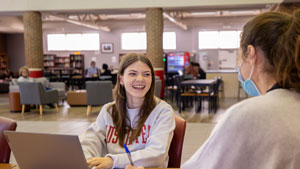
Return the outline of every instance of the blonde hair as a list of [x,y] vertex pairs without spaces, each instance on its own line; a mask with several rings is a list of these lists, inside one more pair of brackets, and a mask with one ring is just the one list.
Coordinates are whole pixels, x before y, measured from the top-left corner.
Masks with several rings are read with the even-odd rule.
[[28,70],[27,66],[24,66],[20,68],[19,71],[19,76],[22,76],[22,72],[25,71],[27,71],[29,75],[29,68]]

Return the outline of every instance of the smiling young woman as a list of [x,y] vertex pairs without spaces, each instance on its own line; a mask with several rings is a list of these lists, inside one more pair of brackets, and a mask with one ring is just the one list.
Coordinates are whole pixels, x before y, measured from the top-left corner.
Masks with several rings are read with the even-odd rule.
[[122,57],[117,77],[117,82],[114,91],[114,102],[104,105],[98,116],[97,120],[90,126],[82,138],[81,142],[89,167],[110,168],[123,168],[130,163],[123,147],[125,143],[131,152],[132,160],[135,165],[140,165],[148,167],[167,167],[168,161],[168,151],[175,127],[174,113],[172,107],[162,100],[154,96],[155,81],[154,70],[150,61],[144,54],[130,53]]

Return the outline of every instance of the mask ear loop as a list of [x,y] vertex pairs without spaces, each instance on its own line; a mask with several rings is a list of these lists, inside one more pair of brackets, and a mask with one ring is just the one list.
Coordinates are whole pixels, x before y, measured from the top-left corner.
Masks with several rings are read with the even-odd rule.
[[255,65],[254,67],[253,65],[252,71],[251,69],[250,75],[248,79],[250,80],[252,76],[252,74],[254,70]]

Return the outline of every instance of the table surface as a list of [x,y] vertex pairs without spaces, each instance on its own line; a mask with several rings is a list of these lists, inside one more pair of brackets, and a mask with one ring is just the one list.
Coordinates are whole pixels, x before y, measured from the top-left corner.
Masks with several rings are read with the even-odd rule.
[[180,84],[183,85],[188,85],[203,84],[212,84],[216,82],[218,80],[214,79],[202,79],[198,80],[194,79],[195,80],[186,80],[181,82]]
[[[19,169],[19,167],[17,165],[4,163],[0,163],[0,169]],[[158,169],[156,168],[146,168],[149,169]],[[174,169],[180,169],[178,168],[172,168]],[[163,169],[165,168],[160,168]],[[171,168],[167,168],[170,169],[171,169]]]

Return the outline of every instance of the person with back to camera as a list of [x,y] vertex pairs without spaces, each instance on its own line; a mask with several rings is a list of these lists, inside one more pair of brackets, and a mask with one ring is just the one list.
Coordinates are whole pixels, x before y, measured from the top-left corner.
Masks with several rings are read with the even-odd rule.
[[[252,19],[244,26],[241,38],[240,48],[238,60],[238,76],[244,89],[249,95],[256,96],[245,100],[234,105],[227,110],[223,118],[216,126],[208,139],[196,152],[189,160],[182,165],[181,169],[292,169],[300,169],[300,57],[300,9],[291,16],[285,13],[273,12],[267,12],[259,15]],[[131,165],[125,169],[133,169]]]
[[99,168],[123,168],[130,163],[123,145],[126,144],[131,152],[131,155],[134,165],[142,165],[148,167],[167,167],[168,161],[168,151],[175,127],[174,113],[172,107],[164,101],[154,96],[155,79],[153,66],[148,58],[142,54],[130,53],[122,57],[117,77],[117,83],[114,89],[114,101],[103,106],[96,120],[87,130],[81,138],[82,147],[88,164],[90,168],[94,167]]
[[104,63],[102,66],[101,76],[109,76],[113,75],[111,73],[111,69],[110,71],[108,65]]
[[196,78],[201,79],[206,79],[206,73],[201,67],[199,63],[195,63],[194,66],[195,64],[196,69],[198,69],[198,77]]

